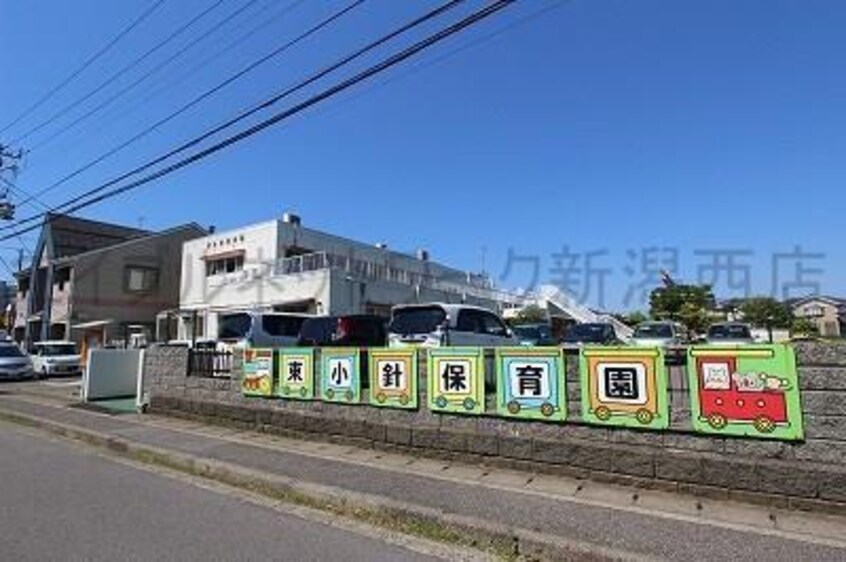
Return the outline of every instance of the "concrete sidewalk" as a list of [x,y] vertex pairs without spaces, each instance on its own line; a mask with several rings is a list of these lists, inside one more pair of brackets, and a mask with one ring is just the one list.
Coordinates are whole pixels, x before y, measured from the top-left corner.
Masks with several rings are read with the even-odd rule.
[[0,395],[0,418],[34,426],[103,447],[117,454],[190,472],[244,488],[332,506],[332,502],[355,509],[380,511],[397,518],[415,518],[468,539],[464,543],[494,544],[501,553],[503,547],[526,557],[703,559],[846,560],[846,518],[788,511],[571,479],[437,461],[339,445],[302,441],[154,416],[111,416],[70,407],[59,398],[12,392]]

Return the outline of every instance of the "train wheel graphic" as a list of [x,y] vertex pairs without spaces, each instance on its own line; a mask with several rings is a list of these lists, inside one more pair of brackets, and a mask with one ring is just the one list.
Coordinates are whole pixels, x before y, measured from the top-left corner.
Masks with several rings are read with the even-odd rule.
[[511,400],[507,405],[507,409],[510,414],[514,415],[518,414],[521,408],[519,403],[517,401]]
[[765,416],[760,416],[754,420],[753,424],[755,429],[761,433],[771,433],[775,428],[775,424],[773,420]]
[[597,418],[602,421],[608,421],[611,417],[611,411],[608,407],[604,406],[598,406],[594,412]]
[[708,416],[707,421],[710,426],[715,429],[723,429],[727,424],[727,420],[725,416],[718,413],[714,413]]
[[642,408],[636,411],[636,417],[637,421],[644,425],[648,425],[652,422],[654,418],[654,414],[650,411],[646,409]]

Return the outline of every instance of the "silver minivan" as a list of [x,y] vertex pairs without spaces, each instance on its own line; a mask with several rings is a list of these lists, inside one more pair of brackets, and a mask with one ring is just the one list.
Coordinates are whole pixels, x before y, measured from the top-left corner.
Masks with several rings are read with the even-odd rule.
[[297,313],[279,312],[232,312],[221,314],[218,318],[218,339],[224,346],[247,347],[275,347],[296,346],[301,328],[306,319],[313,317],[313,315]]
[[511,330],[497,314],[485,308],[463,304],[429,303],[430,304],[397,305],[392,310],[392,317],[388,329],[388,347],[404,347],[415,346],[428,347],[451,346],[495,347],[519,345],[519,341]]
[[679,346],[688,343],[689,339],[689,335],[685,326],[677,322],[667,321],[649,321],[638,324],[631,338],[631,343],[635,345],[660,347]]

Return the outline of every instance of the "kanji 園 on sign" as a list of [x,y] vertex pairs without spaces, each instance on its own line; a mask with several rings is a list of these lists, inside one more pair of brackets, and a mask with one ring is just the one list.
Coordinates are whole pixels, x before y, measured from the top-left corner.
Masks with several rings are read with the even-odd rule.
[[663,349],[653,348],[588,346],[581,350],[580,370],[583,420],[596,424],[663,429],[669,427],[667,377]]
[[308,400],[314,399],[314,371],[313,350],[304,348],[294,348],[290,349],[279,349],[278,354],[278,376],[277,393],[279,397],[286,398]]
[[320,364],[321,396],[324,401],[347,403],[358,403],[361,399],[360,361],[358,348],[323,348],[321,352]]
[[563,351],[559,348],[498,348],[496,352],[497,394],[497,413],[503,416],[529,419],[562,421],[566,419],[566,398],[565,371]]
[[418,408],[417,371],[417,351],[413,349],[371,349],[368,356],[369,368],[370,403],[375,406],[410,409]]
[[273,349],[248,348],[244,350],[243,369],[243,375],[241,385],[243,394],[247,396],[271,396],[273,387]]
[[689,349],[687,367],[690,392],[693,427],[696,432],[791,440],[801,440],[803,436],[803,422],[794,350],[786,345],[775,344],[730,347],[706,346],[694,346]]
[[444,348],[430,349],[427,356],[428,404],[431,411],[458,413],[479,414],[484,411],[484,351],[480,348]]

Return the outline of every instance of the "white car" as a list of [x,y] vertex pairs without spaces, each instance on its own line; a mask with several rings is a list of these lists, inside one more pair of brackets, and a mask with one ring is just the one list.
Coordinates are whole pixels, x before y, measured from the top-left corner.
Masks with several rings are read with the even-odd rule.
[[392,308],[392,318],[388,328],[388,347],[401,347],[418,346],[425,347],[458,346],[495,347],[519,345],[519,340],[496,313],[481,307],[458,304],[432,303],[428,304],[399,305]]
[[31,378],[33,375],[33,365],[31,360],[16,344],[8,342],[0,342],[0,380],[23,379]]
[[81,365],[80,356],[73,342],[65,341],[43,341],[34,343],[31,355],[33,366],[36,376],[44,377],[60,375],[81,375]]

